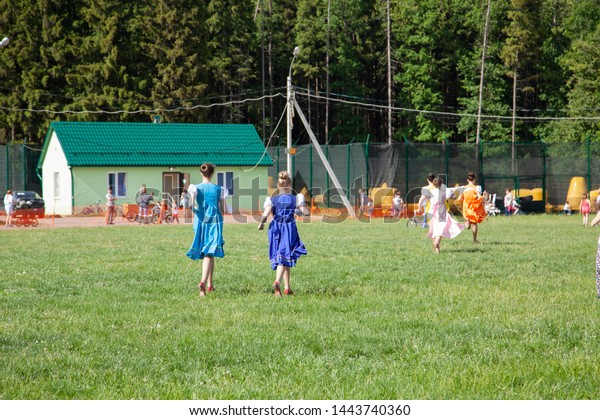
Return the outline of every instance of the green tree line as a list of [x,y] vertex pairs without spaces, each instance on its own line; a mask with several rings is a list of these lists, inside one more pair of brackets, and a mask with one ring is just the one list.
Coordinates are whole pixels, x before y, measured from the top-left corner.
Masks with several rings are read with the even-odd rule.
[[[151,121],[156,114],[165,122],[252,123],[271,146],[284,142],[282,114],[285,108],[286,78],[291,70],[296,97],[320,142],[336,144],[358,141],[476,142],[478,138],[487,141],[581,141],[587,137],[598,138],[600,109],[600,2],[594,0],[53,0],[0,0],[0,37],[10,37],[10,43],[0,49],[0,142],[42,142],[51,120],[100,121]],[[294,142],[308,141],[305,128],[295,121]],[[293,47],[301,47],[291,69]]]

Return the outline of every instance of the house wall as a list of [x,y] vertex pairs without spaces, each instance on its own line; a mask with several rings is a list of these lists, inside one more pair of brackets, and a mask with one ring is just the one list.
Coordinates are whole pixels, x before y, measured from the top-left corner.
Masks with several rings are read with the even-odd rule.
[[[102,207],[104,208],[109,173],[125,172],[126,176],[126,197],[117,197],[117,204],[135,203],[136,194],[143,183],[150,190],[162,191],[162,177],[164,172],[170,172],[170,167],[77,167],[73,169],[74,195],[74,213],[80,212],[84,207],[94,203],[99,200]],[[229,208],[234,211],[258,211],[268,193],[268,168],[263,166],[252,169],[247,167],[223,167],[216,168],[216,172],[233,172],[235,185],[237,189],[232,197],[227,200]],[[177,172],[190,175],[190,184],[197,184],[202,182],[202,177],[197,166],[192,167],[178,167],[173,170]],[[217,180],[216,173],[212,180],[215,184]]]
[[42,167],[42,194],[45,202],[46,210],[46,214],[68,215],[72,214],[72,183],[71,170],[68,166],[65,154],[54,132],[50,140]]

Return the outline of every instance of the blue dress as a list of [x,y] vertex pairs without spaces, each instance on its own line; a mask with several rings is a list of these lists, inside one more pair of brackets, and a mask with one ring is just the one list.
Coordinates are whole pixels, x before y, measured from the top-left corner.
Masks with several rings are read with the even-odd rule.
[[300,256],[307,254],[307,251],[298,234],[297,228],[294,216],[296,207],[296,196],[289,194],[282,194],[271,197],[273,219],[270,224],[268,230],[269,244],[269,255],[272,269],[275,271],[278,265],[293,267]]
[[206,183],[196,185],[197,191],[195,206],[194,204],[193,209],[194,215],[193,226],[195,234],[193,242],[189,250],[186,255],[193,260],[203,259],[205,256],[224,257],[223,222],[223,217],[219,209],[218,205],[221,198],[221,187],[217,185]]

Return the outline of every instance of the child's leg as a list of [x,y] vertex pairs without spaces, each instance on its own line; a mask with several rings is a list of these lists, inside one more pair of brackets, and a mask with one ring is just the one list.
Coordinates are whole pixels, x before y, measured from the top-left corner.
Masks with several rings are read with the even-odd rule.
[[278,265],[276,271],[276,277],[274,285],[274,290],[276,298],[277,297],[281,297],[281,291],[280,284],[283,277],[284,279],[285,272],[286,267],[282,265]]
[[284,269],[283,277],[284,281],[284,289],[286,290],[290,290],[290,283],[291,271],[291,267],[285,266]]
[[479,242],[477,240],[478,228],[478,224],[473,224],[472,226],[473,238],[473,242],[475,243]]
[[214,267],[214,257],[208,256],[203,257],[202,273],[202,277],[201,282],[199,286],[200,290],[200,295],[203,296],[207,293],[205,291],[208,286],[209,290],[212,286],[212,278]]
[[440,252],[440,245],[442,238],[442,236],[438,236],[434,238],[433,239],[433,244],[435,254]]

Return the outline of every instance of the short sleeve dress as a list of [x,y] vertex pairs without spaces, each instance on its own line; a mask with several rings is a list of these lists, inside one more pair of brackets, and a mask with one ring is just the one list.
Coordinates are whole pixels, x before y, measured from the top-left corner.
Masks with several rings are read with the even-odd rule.
[[484,204],[483,199],[480,194],[478,188],[470,186],[468,186],[462,194],[463,204],[463,216],[472,224],[478,224],[487,218],[487,215]]
[[195,233],[193,242],[186,255],[193,260],[203,259],[206,256],[218,257],[220,258],[224,257],[223,222],[223,217],[219,208],[219,200],[227,198],[227,190],[220,186],[209,183],[202,183],[190,186],[188,191],[193,199],[193,212],[194,214],[193,227]]
[[434,188],[430,190],[424,188],[422,192],[430,202],[432,218],[429,224],[429,228],[428,237],[432,238],[439,237],[453,238],[462,232],[465,226],[452,217],[450,213],[447,210],[445,205],[446,197],[446,188],[443,184],[442,187],[438,189]]
[[268,232],[269,244],[269,256],[272,269],[275,271],[278,265],[293,267],[301,256],[307,255],[307,251],[299,236],[295,220],[295,209],[304,203],[304,197],[300,194],[296,195],[288,194],[280,194],[266,199],[265,206],[271,206],[271,211],[273,218],[269,226]]

